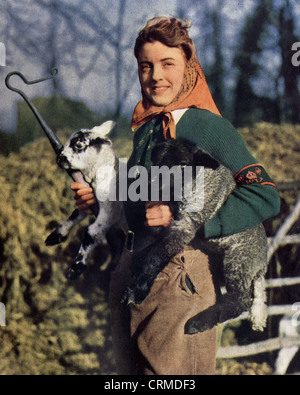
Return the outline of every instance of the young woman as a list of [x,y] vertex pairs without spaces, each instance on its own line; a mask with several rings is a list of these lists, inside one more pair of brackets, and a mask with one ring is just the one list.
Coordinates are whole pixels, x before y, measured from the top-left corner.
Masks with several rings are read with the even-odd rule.
[[[203,238],[209,238],[233,234],[254,226],[277,214],[279,210],[279,198],[275,185],[261,165],[249,153],[241,137],[230,123],[221,116],[212,98],[188,32],[188,25],[175,18],[152,18],[138,35],[134,49],[138,64],[138,72],[143,98],[137,105],[133,115],[134,145],[128,166],[141,165],[151,170],[151,150],[156,144],[172,138],[185,138],[198,145],[231,170],[237,182],[237,187],[215,217],[204,225]],[[141,304],[131,308],[129,327],[126,310],[119,302],[130,276],[130,253],[126,252],[120,265],[112,276],[111,297],[113,335],[119,373],[186,375],[214,374],[215,367],[216,328],[193,335],[184,334],[185,323],[192,317],[216,302],[216,293],[208,256],[197,247],[196,239],[169,263],[156,279],[148,296]],[[173,218],[167,202],[129,202],[125,204],[129,227],[139,239],[145,226],[169,226]],[[93,191],[75,182],[72,186],[79,209],[86,209],[95,202]]]

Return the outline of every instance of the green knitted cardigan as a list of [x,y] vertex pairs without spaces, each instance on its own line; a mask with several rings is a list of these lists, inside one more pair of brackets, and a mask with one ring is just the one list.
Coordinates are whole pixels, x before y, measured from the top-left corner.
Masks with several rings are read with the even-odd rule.
[[[176,138],[183,138],[188,140],[200,147],[222,164],[228,167],[236,179],[237,187],[229,197],[215,216],[204,225],[204,237],[208,238],[231,235],[240,232],[256,225],[278,214],[280,207],[280,200],[276,186],[265,170],[249,152],[242,138],[229,121],[206,110],[190,108],[182,116],[176,126]],[[157,117],[142,125],[135,131],[132,154],[128,162],[128,169],[135,165],[145,166],[149,172],[151,165],[151,152],[155,144],[164,141],[161,124],[163,117]],[[145,223],[145,202],[127,202],[125,206],[130,227],[136,231]]]

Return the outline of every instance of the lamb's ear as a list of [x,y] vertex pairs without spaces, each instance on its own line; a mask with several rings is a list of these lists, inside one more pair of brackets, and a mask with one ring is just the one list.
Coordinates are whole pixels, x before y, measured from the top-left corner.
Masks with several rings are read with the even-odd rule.
[[92,130],[92,132],[96,134],[98,136],[103,138],[107,136],[114,127],[116,124],[116,122],[112,121],[107,121],[105,122],[99,126],[95,126]]

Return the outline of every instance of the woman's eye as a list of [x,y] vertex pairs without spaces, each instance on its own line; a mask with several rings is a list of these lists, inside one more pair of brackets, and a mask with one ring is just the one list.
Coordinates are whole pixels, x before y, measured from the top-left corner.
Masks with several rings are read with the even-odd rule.
[[164,62],[164,67],[169,67],[174,66],[174,63],[170,62],[166,62],[165,64]]
[[146,71],[150,70],[150,65],[146,63],[142,63],[144,64],[140,64],[139,67],[140,71]]

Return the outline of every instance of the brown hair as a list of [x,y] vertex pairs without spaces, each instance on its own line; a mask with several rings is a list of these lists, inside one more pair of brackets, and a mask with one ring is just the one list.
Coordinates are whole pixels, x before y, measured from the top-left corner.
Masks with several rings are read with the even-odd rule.
[[140,31],[135,43],[134,52],[136,58],[138,59],[139,52],[145,43],[150,42],[158,41],[165,45],[169,47],[175,47],[180,48],[184,51],[187,61],[189,61],[193,54],[193,42],[189,36],[188,31],[191,25],[186,21],[181,21],[175,18],[161,17],[156,17],[149,20],[144,28]]

